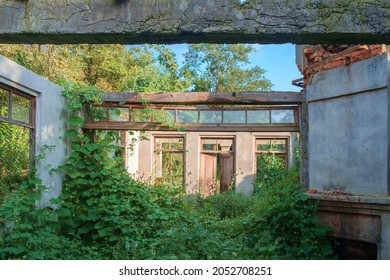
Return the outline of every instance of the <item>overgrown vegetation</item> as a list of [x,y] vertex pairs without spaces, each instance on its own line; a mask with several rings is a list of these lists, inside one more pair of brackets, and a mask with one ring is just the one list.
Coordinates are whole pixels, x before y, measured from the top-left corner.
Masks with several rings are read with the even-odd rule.
[[[316,216],[315,205],[308,202],[307,197],[300,188],[294,172],[287,173],[262,189],[255,196],[247,196],[232,192],[203,198],[199,196],[186,197],[182,190],[160,186],[153,188],[130,178],[114,155],[117,148],[114,144],[117,136],[111,132],[105,133],[95,141],[77,129],[84,120],[76,115],[81,104],[74,99],[70,103],[74,112],[69,122],[76,127],[67,133],[72,140],[72,150],[61,169],[65,174],[63,185],[63,194],[57,199],[51,201],[57,208],[36,209],[35,202],[40,199],[39,193],[44,188],[39,180],[31,176],[20,184],[20,187],[7,194],[0,207],[0,259],[7,259],[322,259],[330,256],[331,250],[325,235],[327,229],[319,225]],[[82,95],[77,100],[86,100],[88,96]],[[92,93],[95,89],[85,89],[87,93]],[[66,93],[73,94],[72,87]]]
[[109,143],[85,143],[84,147],[73,151],[63,169],[67,172],[62,198],[53,201],[61,206],[55,210],[50,208],[36,209],[34,201],[40,197],[33,191],[35,179],[23,183],[21,188],[9,195],[1,207],[0,259],[322,259],[330,256],[331,250],[325,236],[326,228],[319,226],[315,213],[315,205],[309,203],[291,174],[277,184],[265,189],[259,194],[250,197],[235,193],[220,194],[203,199],[199,196],[185,199],[184,195],[179,190],[162,187],[151,188],[131,179],[115,161],[102,152]]
[[[45,188],[32,172],[3,183],[7,186],[0,201],[0,259],[322,259],[330,256],[331,250],[325,235],[326,229],[318,224],[315,205],[311,204],[300,188],[294,171],[276,173],[271,170],[265,170],[265,181],[258,185],[257,192],[252,197],[232,192],[203,198],[199,196],[187,197],[181,188],[176,189],[162,185],[151,187],[131,178],[121,165],[121,159],[114,155],[121,153],[115,143],[118,137],[114,132],[101,133],[98,138],[80,131],[84,119],[78,115],[82,105],[89,101],[98,102],[100,94],[97,88],[70,83],[62,84],[71,112],[69,123],[74,127],[67,132],[67,137],[72,141],[70,154],[60,170],[65,174],[61,196],[51,201],[54,207],[37,208],[36,204]],[[93,62],[89,61],[100,57],[94,53],[106,52],[104,48],[100,50],[91,47],[82,50],[78,47],[71,52],[83,52],[82,77],[91,85],[111,85],[108,76],[116,80],[115,88],[128,87],[132,89],[142,88],[150,90],[153,81],[143,81],[140,70],[130,85],[121,83],[123,77],[109,61]],[[168,50],[161,48],[159,59],[165,70],[176,74],[177,67]],[[21,50],[15,53],[21,62],[39,69],[30,55]],[[65,56],[68,52],[67,48],[48,49],[52,55]],[[60,81],[66,73],[51,71],[48,64],[45,71]],[[171,80],[166,84],[173,84],[172,79],[176,81],[176,89],[183,86],[173,73],[167,76]],[[215,80],[208,82],[203,81],[198,87],[205,85],[217,87]],[[92,65],[104,65],[100,69],[88,67]],[[219,82],[218,88],[228,85]],[[62,58],[54,61],[63,62]]]

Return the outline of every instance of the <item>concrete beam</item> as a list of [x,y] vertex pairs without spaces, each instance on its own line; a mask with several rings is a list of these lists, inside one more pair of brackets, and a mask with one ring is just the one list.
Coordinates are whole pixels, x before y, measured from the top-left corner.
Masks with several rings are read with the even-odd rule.
[[298,44],[337,43],[390,43],[390,2],[386,0],[309,0],[305,1],[297,0],[180,0],[175,1],[163,0],[64,0],[60,1],[54,0],[0,0],[0,43],[51,43],[55,44],[84,43],[118,43],[123,44],[156,43],[282,43],[290,42]]

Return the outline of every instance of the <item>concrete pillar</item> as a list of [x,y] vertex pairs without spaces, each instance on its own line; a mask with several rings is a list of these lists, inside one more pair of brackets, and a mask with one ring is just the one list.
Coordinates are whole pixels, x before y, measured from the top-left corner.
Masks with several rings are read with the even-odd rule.
[[186,163],[185,174],[186,190],[188,194],[194,194],[199,192],[199,174],[200,142],[200,138],[199,133],[192,132],[186,134],[186,150],[185,159]]
[[[308,108],[308,104],[304,101],[301,106],[301,121],[300,126],[301,130],[300,137],[300,178],[302,187],[306,188],[307,190],[309,187],[309,174],[308,157],[309,159],[308,143],[309,139],[308,138],[309,133]],[[304,96],[306,95],[304,92]]]
[[254,138],[251,132],[238,132],[236,135],[235,151],[236,183],[236,191],[249,195],[253,193],[254,187],[254,171],[255,173],[254,164]]
[[378,249],[378,259],[385,260],[390,260],[390,212],[385,212],[387,213],[382,213],[381,220],[381,241],[380,246]]
[[147,183],[152,183],[153,153],[153,144],[154,140],[152,134],[148,132],[147,134],[146,132],[146,138],[148,139],[141,139],[139,142],[139,159],[138,164],[139,170],[138,175],[138,179]]

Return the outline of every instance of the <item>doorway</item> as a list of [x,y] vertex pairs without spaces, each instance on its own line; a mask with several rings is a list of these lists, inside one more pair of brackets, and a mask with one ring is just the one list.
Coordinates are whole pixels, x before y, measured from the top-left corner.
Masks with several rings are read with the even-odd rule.
[[200,166],[200,193],[205,196],[221,193],[229,191],[234,183],[234,138],[202,138],[201,141]]

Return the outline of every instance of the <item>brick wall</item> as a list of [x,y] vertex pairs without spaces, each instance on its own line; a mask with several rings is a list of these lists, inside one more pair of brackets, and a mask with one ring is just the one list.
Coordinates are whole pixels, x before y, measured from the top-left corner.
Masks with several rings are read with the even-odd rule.
[[304,88],[309,83],[313,75],[318,72],[349,65],[358,61],[364,60],[383,53],[385,52],[385,48],[380,43],[375,45],[326,45],[308,46],[303,50],[304,62],[304,70],[299,65],[298,67],[300,71],[304,76],[303,81]]

